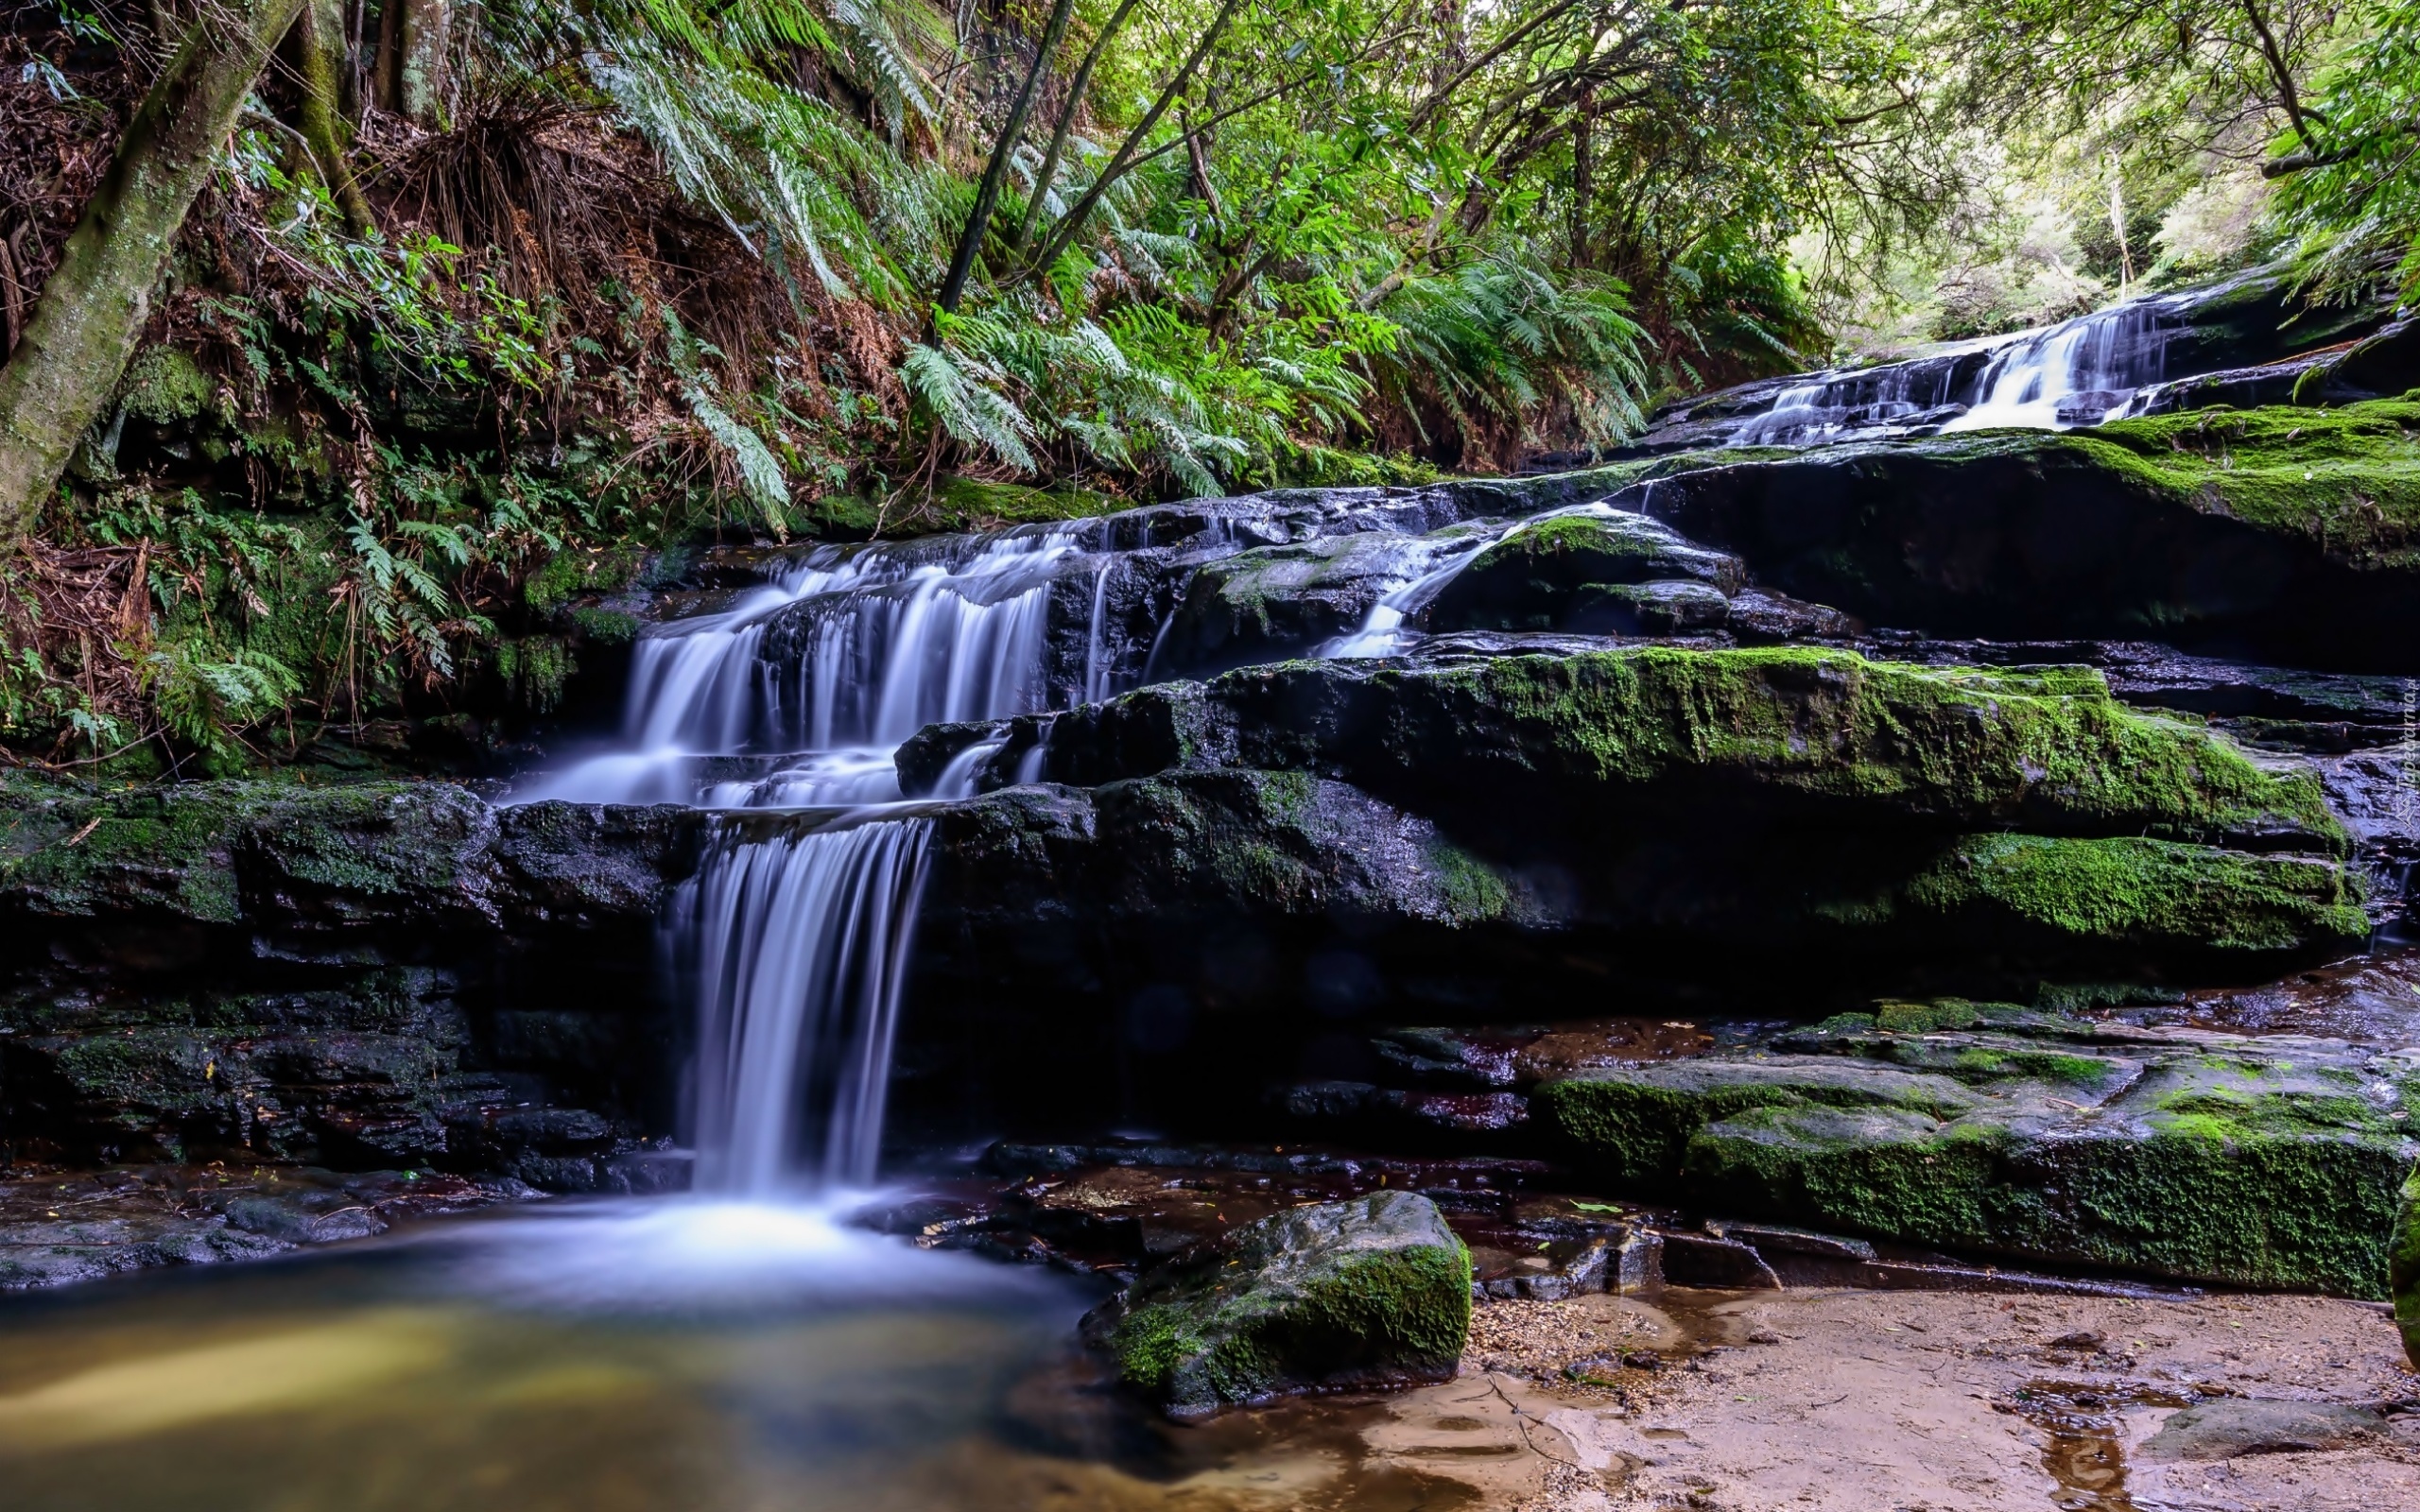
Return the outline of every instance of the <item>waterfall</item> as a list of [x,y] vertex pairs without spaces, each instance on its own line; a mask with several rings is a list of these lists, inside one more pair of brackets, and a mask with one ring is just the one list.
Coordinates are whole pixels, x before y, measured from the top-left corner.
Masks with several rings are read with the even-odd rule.
[[[1080,527],[1062,526],[892,545],[818,549],[721,609],[653,626],[634,648],[625,720],[615,747],[527,785],[515,801],[675,802],[711,810],[843,809],[840,815],[712,819],[700,868],[666,909],[666,951],[695,1001],[699,1040],[694,1086],[696,1186],[726,1195],[762,1196],[821,1185],[866,1185],[876,1176],[891,1049],[934,826],[901,797],[894,749],[925,724],[1042,713],[1051,698],[1045,675],[1050,584],[1072,565]],[[1115,683],[1103,625],[1110,561],[1093,578],[1083,696],[1106,696]],[[943,779],[942,794],[972,793],[975,767],[1002,745],[998,738],[970,749]]]
[[[1077,550],[1074,526],[893,546],[821,549],[726,610],[651,627],[634,646],[626,720],[616,747],[540,781],[515,797],[614,803],[683,802],[711,807],[790,807],[897,800],[890,753],[924,724],[1041,712],[1047,700],[1043,670],[1050,582]],[[752,768],[745,781],[715,770],[718,759]]]
[[2167,335],[2173,321],[2152,304],[2135,303],[2083,317],[2010,343],[1998,351],[1981,375],[1979,400],[1963,414],[1944,424],[1945,431],[1995,427],[2061,428],[2095,423],[2124,412],[2136,390],[2164,377]]
[[760,839],[717,835],[696,877],[683,886],[670,914],[676,957],[686,953],[699,1001],[697,1187],[718,1194],[763,1196],[798,1183],[865,1186],[875,1177],[891,1048],[930,833],[929,821],[909,817]]

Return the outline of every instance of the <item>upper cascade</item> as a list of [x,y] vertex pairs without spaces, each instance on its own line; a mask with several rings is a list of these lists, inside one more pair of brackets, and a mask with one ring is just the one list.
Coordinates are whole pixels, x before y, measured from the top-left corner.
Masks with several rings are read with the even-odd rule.
[[1614,455],[1638,455],[1701,448],[1809,445],[1999,427],[2066,429],[2195,404],[2188,389],[2220,373],[2253,382],[2291,379],[2333,343],[2366,333],[2388,314],[2366,304],[2324,313],[2303,310],[2283,275],[2263,270],[2201,287],[2141,296],[2048,326],[1937,346],[1902,360],[1760,381],[1668,404],[1651,417],[1650,429]]
[[717,611],[654,626],[635,646],[625,720],[616,747],[532,783],[516,797],[621,803],[675,802],[717,808],[874,804],[900,799],[890,752],[927,723],[1011,717],[1047,707],[1042,658],[1049,585],[1080,552],[1076,526],[885,544],[820,548],[772,573],[770,581]]

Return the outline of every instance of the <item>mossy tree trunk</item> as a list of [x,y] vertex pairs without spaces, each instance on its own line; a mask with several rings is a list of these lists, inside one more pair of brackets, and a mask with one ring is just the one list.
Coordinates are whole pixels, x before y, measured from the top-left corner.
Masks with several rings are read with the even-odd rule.
[[199,191],[223,162],[223,148],[241,107],[269,55],[301,12],[304,0],[237,0],[204,11],[130,121],[113,162],[71,235],[16,350],[0,372],[0,537],[25,529],[55,484],[78,438],[99,416],[130,356],[181,227]]
[[293,32],[302,90],[300,116],[302,129],[320,174],[352,228],[357,232],[367,232],[375,223],[350,167],[350,129],[342,106],[341,77],[345,64],[344,0],[305,0],[304,20]]

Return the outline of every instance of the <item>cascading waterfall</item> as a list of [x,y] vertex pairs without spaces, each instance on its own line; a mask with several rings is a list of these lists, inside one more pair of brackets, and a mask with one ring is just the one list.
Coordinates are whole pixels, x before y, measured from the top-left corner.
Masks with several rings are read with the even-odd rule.
[[[1064,527],[898,548],[824,549],[725,610],[658,626],[634,646],[629,710],[618,748],[577,764],[519,796],[595,802],[686,802],[714,807],[790,807],[897,800],[890,752],[928,722],[1002,717],[1041,711],[1047,699],[1042,671],[1049,583],[1077,547],[1075,530]],[[755,768],[746,782],[715,772],[717,760]]]
[[1949,431],[1991,427],[2063,427],[2095,423],[2124,412],[2137,390],[2163,378],[2168,322],[2155,308],[2139,303],[2084,316],[2001,348],[1980,378],[1979,401],[1942,428]]
[[697,1082],[698,1189],[728,1194],[767,1195],[798,1182],[864,1186],[875,1177],[891,1047],[929,840],[929,821],[906,817],[760,839],[718,834],[672,909],[673,949],[684,953],[699,999],[700,1043]]
[[[1002,718],[1043,711],[1050,696],[1044,675],[1050,584],[1078,552],[1076,526],[889,547],[824,548],[722,610],[658,626],[635,646],[626,721],[617,748],[579,763],[516,795],[519,801],[675,802],[717,810],[842,809],[788,819],[717,817],[697,874],[680,889],[666,917],[667,952],[697,1000],[696,1186],[720,1194],[760,1196],[813,1186],[864,1185],[875,1177],[893,1038],[932,826],[901,798],[893,761],[897,745],[928,722]],[[1115,679],[1102,625],[1111,561],[1094,576],[1083,695],[1106,697]],[[1001,745],[996,739],[967,751],[943,778],[940,793],[971,792],[974,769]]]

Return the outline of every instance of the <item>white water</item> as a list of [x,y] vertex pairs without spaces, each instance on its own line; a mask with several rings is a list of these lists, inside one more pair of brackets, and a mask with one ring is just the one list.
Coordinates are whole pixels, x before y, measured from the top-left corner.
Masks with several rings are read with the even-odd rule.
[[767,1195],[797,1184],[866,1187],[876,1176],[890,1062],[930,833],[925,818],[902,818],[759,839],[719,836],[672,908],[674,951],[690,951],[700,1010],[696,1187],[716,1194]]
[[[994,719],[1043,711],[1050,583],[1078,551],[1073,526],[892,547],[821,550],[718,612],[655,626],[635,646],[624,727],[617,744],[517,792],[516,801],[672,802],[717,810],[843,809],[838,817],[717,821],[697,874],[678,891],[666,922],[666,948],[697,1003],[696,1185],[703,1193],[755,1197],[869,1184],[876,1177],[891,1050],[931,834],[930,822],[903,801],[894,762],[897,746],[929,722]],[[1117,681],[1103,623],[1111,567],[1104,559],[1092,581],[1083,694],[1105,697]],[[965,751],[942,777],[939,797],[972,793],[975,771],[1002,743],[995,738]]]
[[1978,402],[1942,428],[1946,431],[1997,427],[2068,428],[2123,415],[2137,391],[2165,376],[2164,343],[2157,311],[2137,303],[2088,315],[2014,342],[1999,351],[1982,375]]
[[[616,747],[518,792],[516,799],[624,803],[683,802],[711,807],[786,807],[895,801],[900,796],[889,764],[895,747],[929,722],[1003,717],[1042,710],[1046,699],[1042,668],[1049,584],[1055,570],[1077,551],[1072,528],[945,542],[956,558],[910,548],[825,549],[720,612],[654,627],[635,646],[625,728]],[[784,758],[772,774],[741,782],[708,774],[713,758]],[[1106,688],[1109,680],[1097,623],[1086,679]],[[1096,620],[1107,568],[1096,582]]]

